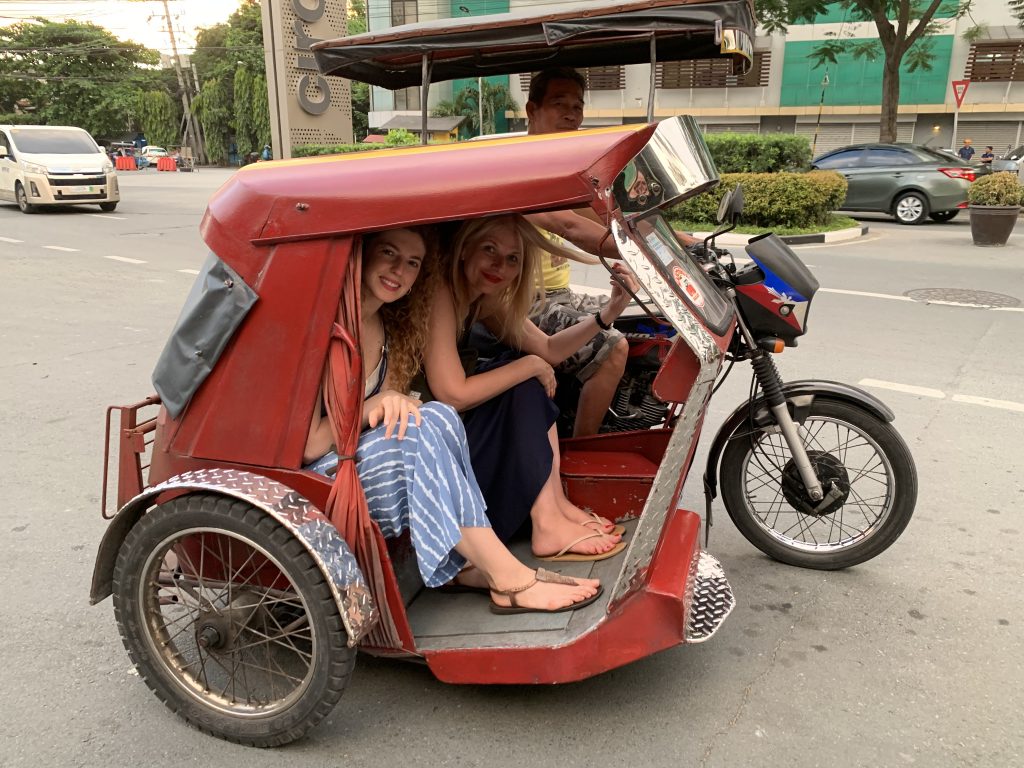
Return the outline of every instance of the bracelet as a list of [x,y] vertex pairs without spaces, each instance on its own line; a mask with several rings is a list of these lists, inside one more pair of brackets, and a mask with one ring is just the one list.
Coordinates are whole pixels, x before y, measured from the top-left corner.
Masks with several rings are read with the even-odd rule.
[[607,331],[611,330],[612,326],[604,321],[601,316],[600,310],[594,314],[594,318],[597,324],[602,330]]

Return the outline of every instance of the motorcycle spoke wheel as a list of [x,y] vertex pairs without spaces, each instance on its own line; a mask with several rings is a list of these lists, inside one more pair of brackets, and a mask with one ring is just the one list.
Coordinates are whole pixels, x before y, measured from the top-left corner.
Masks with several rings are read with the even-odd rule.
[[195,725],[221,738],[259,746],[276,746],[298,738],[331,710],[347,684],[353,660],[329,585],[299,540],[268,515],[237,500],[198,495],[179,498],[144,516],[125,540],[115,571],[115,612],[127,650],[147,683],[165,703]]
[[805,567],[828,569],[847,567],[872,558],[892,544],[908,524],[916,498],[916,471],[906,446],[891,425],[850,404],[819,399],[798,429],[810,459],[825,488],[836,486],[839,498],[818,512],[798,476],[789,447],[779,432],[771,430],[750,432],[743,424],[734,434],[722,458],[722,496],[728,512],[744,536],[762,551],[781,561]]

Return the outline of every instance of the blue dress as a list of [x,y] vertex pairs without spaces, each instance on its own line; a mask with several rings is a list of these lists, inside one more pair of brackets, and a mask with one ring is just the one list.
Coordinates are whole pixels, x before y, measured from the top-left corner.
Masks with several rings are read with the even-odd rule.
[[[451,406],[433,401],[420,407],[421,424],[418,428],[411,417],[404,439],[385,438],[385,425],[368,430],[361,435],[356,454],[356,466],[371,515],[385,537],[395,537],[409,529],[422,581],[428,587],[438,587],[451,581],[467,563],[453,548],[461,539],[460,527],[490,527],[483,496],[477,483],[469,455],[466,434],[459,416]],[[304,468],[330,476],[338,463],[338,455],[332,451]],[[380,373],[369,397],[379,391],[386,374],[386,346]]]

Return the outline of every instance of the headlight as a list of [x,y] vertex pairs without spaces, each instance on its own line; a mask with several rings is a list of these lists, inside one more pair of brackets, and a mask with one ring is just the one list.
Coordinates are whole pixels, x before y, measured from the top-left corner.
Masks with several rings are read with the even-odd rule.
[[113,164],[109,160],[104,162],[101,169],[103,173],[108,173],[114,170]]
[[26,172],[31,173],[42,174],[44,175],[48,173],[48,168],[42,165],[25,161],[22,161],[22,167]]

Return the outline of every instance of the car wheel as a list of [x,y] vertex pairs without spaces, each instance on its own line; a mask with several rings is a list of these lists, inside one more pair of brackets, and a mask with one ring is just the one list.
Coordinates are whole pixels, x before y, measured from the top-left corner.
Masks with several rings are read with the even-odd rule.
[[117,206],[117,201],[113,202],[104,202],[99,204],[101,211],[106,212],[111,212],[115,211]]
[[946,222],[951,220],[957,216],[959,212],[958,208],[953,210],[941,211],[931,213],[929,216],[933,221],[940,222]]
[[896,199],[893,208],[893,214],[898,222],[902,224],[912,225],[921,223],[929,214],[929,205],[927,199],[920,192],[907,192]]
[[30,204],[28,201],[27,194],[22,184],[19,181],[16,185],[15,190],[16,201],[18,206],[22,213],[29,214],[35,213],[37,209],[35,205]]

